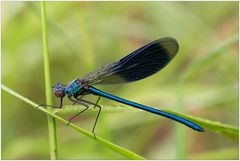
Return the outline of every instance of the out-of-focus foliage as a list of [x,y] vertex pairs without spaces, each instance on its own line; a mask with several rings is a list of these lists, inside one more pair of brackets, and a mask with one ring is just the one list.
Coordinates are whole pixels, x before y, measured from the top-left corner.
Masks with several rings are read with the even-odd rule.
[[[47,10],[52,83],[53,85],[60,81],[65,84],[99,66],[116,60],[147,43],[161,37],[168,36],[176,38],[180,45],[180,50],[177,56],[163,71],[142,81],[123,85],[97,86],[101,89],[113,94],[144,104],[155,107],[163,107],[234,126],[238,126],[238,47],[237,42],[226,48],[218,48],[223,42],[234,37],[238,34],[238,2],[46,2]],[[238,142],[224,135],[211,132],[199,133],[187,128],[176,131],[173,121],[138,110],[139,112],[120,111],[116,112],[103,112],[100,117],[96,131],[97,135],[150,159],[238,159]],[[37,103],[44,103],[44,82],[42,50],[42,39],[39,2],[2,2],[2,82]],[[26,107],[26,104],[2,91],[2,159],[49,159],[47,119],[43,113]],[[120,155],[102,146],[62,124],[57,124],[59,159],[125,159]],[[81,127],[91,130],[96,114],[95,112],[86,112],[73,121]],[[201,59],[210,57],[211,51],[217,48],[222,50],[217,50],[217,55],[206,61],[197,68],[182,83],[178,83],[184,73]],[[120,104],[102,98],[100,105],[120,106]],[[72,115],[60,115],[67,119]],[[183,143],[179,144],[179,135]],[[89,97],[90,100],[95,100],[95,97]],[[55,104],[59,103],[56,98]],[[71,103],[66,100],[66,104]]]

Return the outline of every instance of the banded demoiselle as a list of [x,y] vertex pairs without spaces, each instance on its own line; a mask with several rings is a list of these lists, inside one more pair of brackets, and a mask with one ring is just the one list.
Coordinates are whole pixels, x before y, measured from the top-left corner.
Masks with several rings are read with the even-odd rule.
[[[67,85],[63,85],[62,83],[57,83],[54,89],[55,96],[61,98],[60,107],[61,109],[62,105],[63,98],[67,95],[69,99],[73,102],[84,106],[85,108],[69,120],[69,123],[77,116],[89,108],[89,105],[93,105],[99,109],[98,114],[93,127],[92,132],[95,136],[94,130],[101,111],[101,107],[98,103],[101,97],[103,97],[146,111],[169,118],[185,125],[197,131],[202,132],[205,130],[195,123],[178,116],[150,107],[133,102],[102,91],[92,86],[92,85],[97,84],[112,84],[125,83],[137,81],[143,79],[152,75],[156,73],[166,66],[176,55],[179,49],[178,42],[174,38],[166,37],[156,40],[140,48],[119,60],[107,65],[101,67],[92,72],[74,80]],[[97,102],[93,103],[84,99],[82,97],[89,94],[99,96]]]

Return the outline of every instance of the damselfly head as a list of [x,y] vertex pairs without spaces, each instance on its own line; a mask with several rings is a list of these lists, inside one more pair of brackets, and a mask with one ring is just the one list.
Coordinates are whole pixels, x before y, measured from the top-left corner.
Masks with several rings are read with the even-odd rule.
[[54,93],[56,97],[60,97],[61,98],[65,96],[66,95],[65,90],[65,89],[61,83],[57,83],[54,89]]

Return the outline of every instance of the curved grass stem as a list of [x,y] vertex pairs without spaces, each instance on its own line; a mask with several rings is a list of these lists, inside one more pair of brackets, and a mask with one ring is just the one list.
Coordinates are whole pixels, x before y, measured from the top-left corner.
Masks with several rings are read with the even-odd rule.
[[[92,139],[96,142],[120,154],[128,159],[141,160],[145,159],[145,158],[129,150],[115,144],[102,138],[98,136],[95,138],[92,132],[87,131],[77,126],[72,123],[70,123],[69,126],[70,127],[74,129],[88,137]],[[1,88],[8,93],[16,97],[35,108],[51,116],[67,125],[68,123],[68,121],[62,118],[57,115],[52,111],[50,111],[40,106],[38,107],[38,105],[27,98],[10,89],[4,85],[2,84]],[[37,106],[38,108],[36,108]]]

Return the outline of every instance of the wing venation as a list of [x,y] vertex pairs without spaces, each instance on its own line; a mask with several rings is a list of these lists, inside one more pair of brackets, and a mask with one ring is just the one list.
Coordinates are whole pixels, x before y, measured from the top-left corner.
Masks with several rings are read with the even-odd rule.
[[95,83],[104,84],[108,84],[125,83],[130,82],[137,81],[152,75],[159,71],[163,68],[174,58],[178,51],[179,47],[177,42],[174,38],[164,37],[166,38],[161,38],[150,43],[140,48],[128,55],[117,61],[110,64],[105,65],[86,75],[80,79],[90,84],[97,84]]

